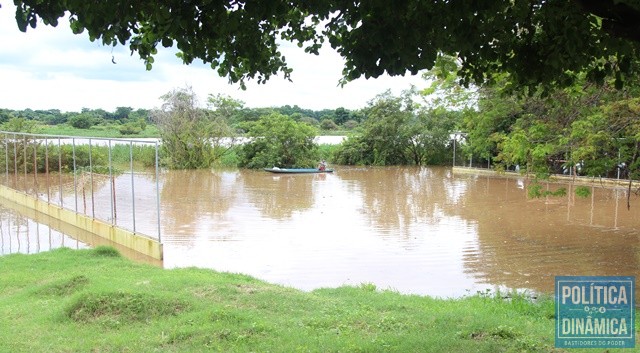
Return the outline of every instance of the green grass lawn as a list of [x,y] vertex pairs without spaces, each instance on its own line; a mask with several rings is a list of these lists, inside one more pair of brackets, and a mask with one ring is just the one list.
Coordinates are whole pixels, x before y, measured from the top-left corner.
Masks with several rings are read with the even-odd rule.
[[[0,352],[355,352],[563,352],[554,348],[554,304],[550,299],[542,299],[534,303],[521,297],[505,300],[495,296],[480,295],[448,300],[378,290],[371,284],[305,292],[263,282],[247,276],[193,268],[168,270],[136,263],[121,257],[111,248],[100,247],[92,250],[59,249],[34,255],[11,255],[0,257]],[[571,350],[572,352],[605,350]]]

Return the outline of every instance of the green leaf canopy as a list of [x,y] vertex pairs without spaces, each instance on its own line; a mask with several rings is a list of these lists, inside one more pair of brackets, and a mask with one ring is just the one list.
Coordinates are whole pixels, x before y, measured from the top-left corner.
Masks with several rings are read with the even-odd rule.
[[68,14],[72,31],[76,33],[87,31],[91,40],[98,40],[107,45],[127,45],[143,59],[147,68],[151,68],[158,44],[167,47],[176,45],[184,62],[188,64],[197,58],[209,64],[221,75],[241,84],[252,78],[262,82],[281,72],[288,79],[291,71],[279,49],[280,40],[293,42],[315,54],[325,40],[345,59],[344,80],[351,80],[360,77],[377,77],[383,74],[402,75],[433,67],[438,53],[456,55],[462,63],[460,73],[463,83],[491,81],[494,72],[508,72],[519,85],[532,86],[541,83],[567,85],[574,81],[568,71],[586,71],[593,80],[601,80],[607,75],[617,76],[617,86],[621,87],[626,77],[634,75],[640,37],[640,3],[632,0],[519,0],[507,1],[333,0],[293,1],[279,0],[256,1],[216,0],[121,0],[99,1],[73,0],[17,0],[16,22],[21,30],[36,26],[40,18],[44,24],[56,26],[60,18]]

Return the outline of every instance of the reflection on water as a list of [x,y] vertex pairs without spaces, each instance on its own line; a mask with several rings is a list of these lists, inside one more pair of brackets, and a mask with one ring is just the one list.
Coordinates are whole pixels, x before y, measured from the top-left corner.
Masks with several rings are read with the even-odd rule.
[[526,195],[526,180],[484,176],[454,175],[449,168],[343,168],[333,174],[277,176],[260,171],[237,170],[227,171],[169,172],[163,176],[162,204],[163,236],[165,244],[165,267],[197,266],[250,274],[266,280],[305,289],[368,282],[403,292],[447,296],[456,296],[496,287],[523,288],[549,292],[553,290],[553,276],[558,275],[635,275],[640,268],[640,202],[632,194],[632,209],[626,210],[626,190],[593,188],[592,198],[576,198],[571,190],[564,198],[529,200]]
[[33,219],[26,216],[4,205],[0,205],[0,255],[5,255],[17,253],[31,254],[58,248],[63,247],[67,247],[76,249],[87,248],[87,245],[81,242],[76,238],[71,237],[57,230],[42,224],[37,218]]
[[564,185],[568,190],[568,197],[531,200],[526,198],[525,191],[510,186],[514,181],[509,179],[479,178],[466,177],[475,190],[486,189],[485,193],[477,192],[467,192],[465,209],[461,211],[466,219],[474,219],[478,227],[479,252],[468,254],[465,258],[467,273],[484,282],[501,283],[513,288],[531,288],[548,292],[553,291],[553,276],[558,275],[636,275],[640,269],[640,204],[637,196],[632,195],[632,209],[626,210],[627,189],[616,189],[592,188],[592,195],[585,199],[577,198],[570,185]]
[[75,175],[67,173],[9,174],[2,174],[0,178],[2,183],[13,189],[23,192],[38,199],[110,224],[151,237],[156,237],[158,233],[158,214],[156,198],[155,171],[149,170],[145,172],[105,174],[81,172]]
[[[591,197],[577,199],[570,184],[567,197],[529,200],[526,194],[527,179],[452,174],[451,168],[394,167],[382,168],[359,168],[339,167],[334,174],[276,175],[261,171],[244,170],[168,171],[160,175],[162,231],[166,268],[196,266],[225,271],[246,273],[268,281],[305,289],[367,282],[404,292],[442,296],[458,296],[491,288],[512,288],[551,292],[555,275],[636,275],[640,269],[640,198],[632,193],[630,211],[626,207],[627,190],[593,187]],[[153,190],[154,181],[141,175],[135,180],[137,188]],[[135,206],[153,211],[156,206],[142,196]],[[155,215],[149,214],[149,223],[155,222]]]
[[0,207],[0,256],[16,253],[32,254],[64,247],[76,249],[81,249],[103,245],[115,247],[125,256],[138,262],[162,266],[162,262],[105,239],[29,208],[4,200]]

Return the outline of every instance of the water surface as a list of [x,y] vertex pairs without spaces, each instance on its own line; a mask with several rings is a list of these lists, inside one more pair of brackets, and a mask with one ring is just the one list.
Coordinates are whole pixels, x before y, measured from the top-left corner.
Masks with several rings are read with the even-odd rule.
[[[556,275],[636,275],[640,272],[640,199],[633,191],[630,197],[631,209],[627,209],[627,190],[594,186],[588,198],[577,198],[571,184],[547,186],[552,190],[562,186],[568,188],[567,196],[529,200],[526,190],[527,179],[455,174],[447,167],[387,167],[373,168],[337,167],[333,174],[276,175],[262,171],[243,170],[169,171],[161,173],[159,183],[161,205],[158,213],[155,200],[155,173],[122,174],[113,183],[103,182],[98,176],[93,182],[94,197],[70,198],[70,192],[57,187],[45,196],[55,200],[63,193],[64,203],[110,217],[120,226],[132,228],[131,208],[126,207],[129,187],[135,183],[135,229],[152,236],[156,234],[159,214],[166,268],[194,266],[252,275],[261,279],[305,290],[373,282],[378,288],[445,297],[459,296],[489,289],[522,289],[552,293]],[[35,240],[30,238],[28,247],[22,239],[19,251],[9,234],[23,231],[25,223],[33,230],[35,223],[13,221],[1,212],[3,252],[31,252]],[[110,214],[110,187],[115,187],[119,203],[117,214]]]
[[524,179],[453,174],[450,168],[393,167],[383,168],[342,168],[331,174],[305,175],[274,175],[259,171],[173,171],[163,175],[162,198],[163,237],[165,244],[165,267],[197,266],[226,271],[247,273],[266,280],[308,290],[319,287],[366,283],[403,292],[441,296],[458,296],[488,289],[511,288],[553,292],[553,277],[557,275],[634,275],[640,271],[640,203],[636,194],[631,197],[632,209],[626,210],[626,189],[593,188],[592,196],[584,199],[576,198],[572,190],[563,198],[527,199]]

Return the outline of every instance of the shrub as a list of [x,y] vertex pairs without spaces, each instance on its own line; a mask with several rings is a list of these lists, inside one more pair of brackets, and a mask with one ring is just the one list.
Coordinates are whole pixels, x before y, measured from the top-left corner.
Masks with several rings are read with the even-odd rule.
[[68,119],[69,124],[73,127],[75,128],[82,129],[88,129],[95,124],[93,120],[90,116],[83,114],[78,114]]
[[263,117],[253,125],[248,133],[252,138],[251,142],[244,145],[241,151],[240,166],[251,168],[259,168],[275,166],[282,167],[314,167],[318,160],[317,144],[314,142],[316,131],[312,126],[298,122],[287,116],[275,113]]

